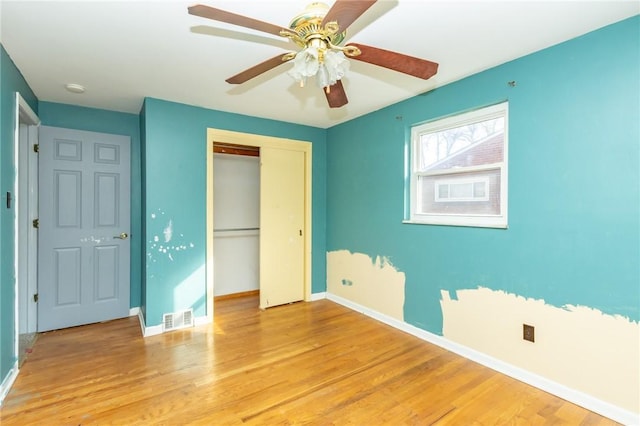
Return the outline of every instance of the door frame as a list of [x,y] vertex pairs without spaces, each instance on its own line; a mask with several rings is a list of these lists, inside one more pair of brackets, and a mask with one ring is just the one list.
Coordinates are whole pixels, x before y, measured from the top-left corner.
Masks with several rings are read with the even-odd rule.
[[[14,182],[14,192],[16,196],[14,224],[15,270],[15,338],[14,347],[16,360],[19,356],[19,344],[21,304],[20,299],[23,294],[37,293],[37,230],[28,223],[39,216],[37,204],[38,196],[38,158],[33,149],[34,145],[38,144],[38,128],[41,121],[20,93],[16,92],[14,143],[14,164],[16,178]],[[37,305],[26,303],[28,321],[29,333],[37,331]],[[20,206],[25,204],[22,200],[26,200],[27,212],[20,212]],[[18,232],[21,228],[25,228],[29,231],[25,233]],[[22,253],[26,253],[26,259],[23,257]]]
[[214,219],[213,162],[213,143],[224,143],[244,146],[277,148],[305,152],[304,217],[304,301],[311,301],[311,271],[312,267],[311,256],[312,234],[312,144],[306,141],[295,140],[212,128],[208,128],[206,146],[207,157],[206,184],[207,191],[206,202],[206,272],[207,314],[208,320],[213,321],[214,277],[213,279],[214,257],[213,241],[214,237],[213,229]]

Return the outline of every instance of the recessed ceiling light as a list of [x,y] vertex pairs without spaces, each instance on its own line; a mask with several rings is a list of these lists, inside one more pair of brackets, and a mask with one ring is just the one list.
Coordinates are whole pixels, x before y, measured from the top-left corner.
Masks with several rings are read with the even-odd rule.
[[65,85],[66,90],[73,93],[80,94],[85,92],[85,87],[79,84],[70,83]]

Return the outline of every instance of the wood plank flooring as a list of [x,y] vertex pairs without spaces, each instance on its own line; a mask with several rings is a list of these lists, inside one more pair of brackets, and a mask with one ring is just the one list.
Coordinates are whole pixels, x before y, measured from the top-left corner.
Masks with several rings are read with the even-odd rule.
[[486,368],[327,300],[310,303],[300,303],[259,311],[257,296],[216,301],[214,324],[143,338],[136,317],[41,334],[1,410],[1,425],[88,425],[92,424],[143,425],[291,425],[295,424],[336,425],[611,425],[616,423],[551,395]]

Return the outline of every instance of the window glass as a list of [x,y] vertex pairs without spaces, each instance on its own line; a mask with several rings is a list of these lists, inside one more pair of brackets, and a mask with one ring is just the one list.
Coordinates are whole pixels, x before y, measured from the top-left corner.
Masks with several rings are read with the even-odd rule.
[[506,192],[507,186],[507,102],[497,105],[412,127],[411,174],[409,191],[410,213],[406,222],[417,223],[472,226],[507,227],[507,213]]

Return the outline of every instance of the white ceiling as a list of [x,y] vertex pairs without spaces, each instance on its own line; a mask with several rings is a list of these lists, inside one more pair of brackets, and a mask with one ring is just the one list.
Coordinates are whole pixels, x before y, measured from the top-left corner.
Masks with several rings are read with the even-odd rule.
[[[637,0],[611,1],[380,0],[349,28],[347,40],[427,59],[441,64],[437,75],[426,81],[357,61],[351,61],[351,69],[343,80],[349,102],[344,108],[330,109],[322,92],[313,83],[301,89],[286,73],[291,64],[284,64],[242,85],[230,85],[223,80],[247,68],[292,48],[293,44],[276,36],[189,15],[186,8],[199,1],[2,1],[0,5],[1,42],[40,100],[135,113],[140,111],[143,98],[147,96],[219,110],[326,128],[389,105],[500,64],[640,13],[640,4]],[[291,18],[303,9],[311,0],[229,1],[204,0],[200,3],[287,27]],[[66,92],[65,83],[79,83],[87,88],[82,95]]]

